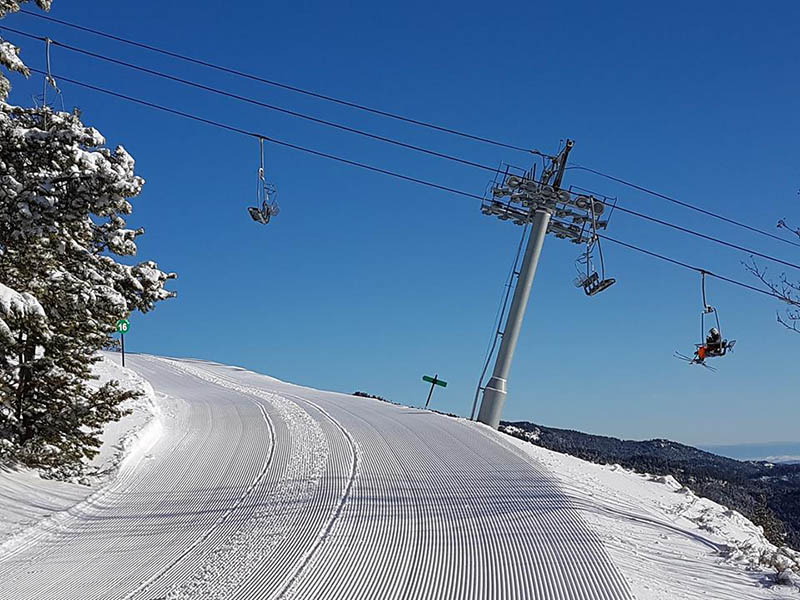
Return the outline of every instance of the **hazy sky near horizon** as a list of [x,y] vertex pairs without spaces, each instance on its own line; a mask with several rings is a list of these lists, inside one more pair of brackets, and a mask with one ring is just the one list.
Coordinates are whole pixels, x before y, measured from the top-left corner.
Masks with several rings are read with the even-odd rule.
[[[573,160],[773,232],[779,217],[799,222],[800,154],[798,2],[778,1],[754,10],[751,2],[596,3],[487,3],[261,2],[77,3],[55,0],[52,16],[310,89],[522,146],[554,152],[564,138],[575,139]],[[85,121],[131,152],[147,185],[134,203],[131,226],[145,226],[139,255],[181,275],[172,286],[180,295],[148,315],[134,315],[126,346],[133,351],[199,357],[243,366],[300,384],[346,392],[362,390],[408,404],[424,404],[427,391],[421,375],[437,373],[450,384],[434,393],[433,407],[468,416],[502,289],[521,233],[519,227],[480,215],[478,202],[281,148],[268,146],[268,179],[277,185],[282,212],[267,228],[253,224],[245,210],[256,198],[258,147],[254,140],[61,83],[65,107],[80,106]],[[777,302],[719,281],[709,281],[709,299],[720,311],[725,337],[738,339],[734,354],[714,362],[717,374],[674,360],[673,351],[691,353],[700,335],[700,276],[610,244],[604,246],[607,270],[619,283],[596,298],[587,298],[573,284],[578,246],[548,237],[511,375],[505,418],[628,438],[664,437],[695,444],[800,440],[798,336],[776,325]],[[183,87],[54,47],[52,72],[338,155],[481,194],[490,177],[485,173]],[[504,161],[529,167],[530,156],[408,126],[176,61],[23,15],[11,15],[4,24],[269,102],[491,165]],[[748,283],[755,283],[740,263],[749,256],[616,212],[608,234]],[[583,172],[570,170],[566,181],[617,196],[622,205],[799,263],[800,249],[758,236]],[[12,103],[27,104],[41,89],[41,77],[13,77]],[[44,64],[44,46],[6,33],[34,68]],[[786,268],[769,266],[775,276]]]
[[706,446],[703,449],[713,453],[741,460],[769,460],[773,462],[785,462],[800,463],[800,443],[773,442],[760,444],[712,445]]

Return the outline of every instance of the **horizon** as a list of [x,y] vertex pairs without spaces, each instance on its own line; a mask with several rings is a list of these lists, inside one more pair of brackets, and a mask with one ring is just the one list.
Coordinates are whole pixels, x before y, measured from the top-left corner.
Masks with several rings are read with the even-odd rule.
[[[592,431],[572,429],[568,427],[557,427],[524,419],[503,419],[504,423],[526,422],[536,426],[576,431],[582,433],[607,437],[614,437],[623,441],[643,442],[648,441],[665,440],[680,443],[722,456],[739,460],[766,460],[770,458],[787,458],[791,460],[777,462],[800,462],[800,441],[784,440],[773,440],[750,442],[693,443],[683,442],[670,438],[622,437],[597,433]],[[784,456],[773,456],[749,453],[746,450],[761,448],[776,447],[787,446],[792,448],[798,453]],[[242,365],[222,363],[213,359],[193,356],[163,356],[171,359],[208,362],[248,370],[261,375],[272,376],[268,373],[262,373]],[[311,388],[348,395],[353,395],[358,392],[365,393],[370,397],[375,397],[370,393],[363,390],[343,391],[324,388]],[[285,383],[305,387],[310,387],[301,382],[280,380]],[[431,411],[450,416],[454,413],[447,413],[432,407]],[[126,350],[126,355],[151,354],[147,352],[130,352]],[[105,351],[114,356],[118,355],[120,351]],[[402,404],[387,398],[381,397],[382,400]],[[409,403],[409,407],[417,406]],[[460,417],[463,415],[454,415]]]

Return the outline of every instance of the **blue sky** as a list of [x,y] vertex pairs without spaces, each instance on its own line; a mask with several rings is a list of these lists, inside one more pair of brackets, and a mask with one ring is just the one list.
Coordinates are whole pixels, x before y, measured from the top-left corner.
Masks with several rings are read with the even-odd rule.
[[[55,0],[53,16],[322,92],[543,151],[555,151],[564,137],[576,140],[572,159],[772,231],[779,217],[800,220],[798,155],[800,46],[796,34],[800,6],[787,0],[756,11],[746,2],[600,3],[301,3],[239,2],[227,11],[220,2],[78,3]],[[81,107],[85,121],[131,152],[147,182],[130,223],[147,228],[139,254],[179,273],[178,296],[147,315],[134,315],[127,345],[133,351],[200,357],[242,365],[292,382],[348,392],[360,389],[412,405],[424,403],[427,389],[420,376],[436,372],[450,384],[435,394],[433,407],[468,415],[498,303],[520,234],[519,227],[482,216],[477,202],[276,147],[268,147],[268,178],[278,186],[282,213],[266,229],[251,222],[245,208],[254,202],[258,153],[256,141],[62,84],[65,105]],[[721,282],[709,282],[710,301],[720,309],[725,336],[739,340],[734,354],[717,362],[717,374],[676,361],[673,351],[691,352],[699,334],[699,275],[608,244],[605,248],[608,272],[619,283],[599,297],[587,298],[572,284],[577,246],[551,237],[546,242],[511,376],[505,418],[632,438],[667,437],[691,443],[800,441],[797,360],[800,338],[775,324],[776,302]],[[164,82],[55,48],[52,71],[265,134],[481,194],[488,174]],[[528,166],[526,155],[422,130],[171,60],[21,15],[12,15],[6,24],[274,103],[492,165],[503,160]],[[740,262],[748,256],[616,213],[608,234],[748,282]],[[585,173],[571,171],[566,181],[620,197],[620,204],[798,262],[798,249],[745,232]],[[42,82],[14,77],[13,103],[28,104]],[[43,66],[43,47],[9,34],[31,66]]]

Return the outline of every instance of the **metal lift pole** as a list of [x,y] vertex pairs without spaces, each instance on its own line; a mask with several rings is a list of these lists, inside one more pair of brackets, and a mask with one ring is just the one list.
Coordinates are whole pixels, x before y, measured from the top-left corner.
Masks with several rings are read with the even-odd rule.
[[[514,354],[531,291],[532,286],[551,216],[550,208],[544,207],[536,207],[533,221],[533,227],[527,245],[523,261],[494,368],[492,376],[485,388],[478,417],[479,421],[496,429],[499,425],[507,394],[507,382]],[[558,159],[557,171],[553,187],[558,189],[561,183],[569,152],[574,144],[569,140]]]

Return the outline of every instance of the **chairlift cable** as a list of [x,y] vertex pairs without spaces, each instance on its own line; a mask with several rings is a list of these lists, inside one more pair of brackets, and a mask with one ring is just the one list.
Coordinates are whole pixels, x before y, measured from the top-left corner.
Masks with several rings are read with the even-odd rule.
[[374,114],[479,142],[548,158],[552,157],[539,151],[477,135],[425,121],[368,106],[262,77],[236,69],[220,65],[118,36],[80,25],[24,9],[20,9],[21,13],[108,39],[140,48],[201,66],[230,74],[268,85]]
[[577,165],[570,165],[567,169],[573,169],[582,170],[616,182],[626,186],[659,198],[666,200],[675,204],[753,232],[800,248],[800,243],[796,242],[736,220],[730,218],[678,199],[656,191],[588,167]]
[[[263,139],[271,143],[342,163],[390,176],[473,199],[482,200],[482,196],[440,184],[424,180],[397,172],[352,160],[291,143],[231,125],[137,98],[59,75],[60,80],[92,90],[188,119],[200,122],[246,136]],[[31,72],[45,74],[40,69],[30,68]]]
[[284,114],[386,143],[439,158],[459,163],[471,167],[494,173],[496,168],[473,161],[388,137],[320,118],[304,113],[254,99],[214,87],[179,77],[160,71],[100,54],[64,43],[34,35],[2,24],[0,28],[27,38],[46,42],[64,49],[171,81],[184,85]]
[[[800,264],[793,263],[716,237],[642,213],[625,207],[616,202],[614,205],[615,209],[639,218],[667,227],[740,251],[789,267],[800,270]],[[606,200],[597,200],[607,206],[611,206]],[[591,194],[594,194],[589,190],[575,186],[575,187]]]
[[777,299],[788,304],[800,306],[800,301],[794,302],[776,293],[724,276],[714,273],[710,271],[669,257],[614,238],[603,234],[598,234],[598,237],[627,248],[673,264],[696,272],[705,272],[706,275],[746,289],[766,295]]
[[[403,147],[409,149],[485,170],[494,173],[498,172],[497,167],[489,166],[375,134],[272,105],[212,87],[187,80],[141,66],[108,57],[42,37],[37,36],[8,27],[2,26],[1,28],[26,37],[43,41],[48,45],[53,44],[63,48],[127,67],[193,87],[249,103],[339,129]],[[708,240],[786,266],[800,270],[800,265],[751,249],[659,219],[619,205],[615,202],[614,207],[628,214]],[[570,167],[585,170],[602,175],[599,171],[580,166]],[[48,68],[47,78],[52,79]],[[575,186],[590,193],[592,191]],[[771,236],[780,239],[784,239],[777,236]]]
[[[219,65],[147,44],[118,36],[25,9],[20,9],[20,13],[108,39],[237,76],[356,109],[480,142],[536,155],[545,158],[555,158],[548,154],[516,145],[472,134],[353,102],[268,79],[236,69]],[[799,247],[800,243],[793,241],[678,199],[612,175],[581,165],[572,165],[566,168],[583,170],[619,183],[714,218],[776,240]]]
[[[401,173],[323,152],[274,138],[238,127],[137,98],[63,76],[58,75],[58,79],[77,86],[134,103],[242,135],[263,139],[271,143],[367,170],[472,199],[483,200],[482,196]],[[653,252],[603,234],[598,233],[598,237],[628,248],[691,270],[699,272],[703,269],[675,259]],[[800,305],[800,302],[795,303],[778,294],[705,270],[708,275],[727,282],[780,300],[786,303]],[[31,67],[29,71],[44,75],[44,71]]]

